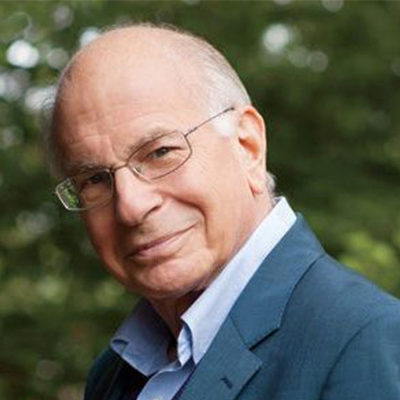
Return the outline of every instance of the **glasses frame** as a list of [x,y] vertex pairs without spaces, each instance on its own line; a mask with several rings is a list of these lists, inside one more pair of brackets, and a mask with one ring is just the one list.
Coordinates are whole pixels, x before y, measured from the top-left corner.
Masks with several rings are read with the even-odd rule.
[[[64,179],[55,186],[55,194],[64,207],[69,211],[86,211],[95,209],[105,205],[113,198],[115,187],[115,180],[114,176],[116,171],[125,167],[129,168],[130,171],[140,178],[150,182],[166,176],[174,172],[185,164],[190,158],[193,153],[193,150],[187,137],[209,122],[226,113],[235,109],[235,107],[231,106],[221,111],[183,133],[183,132],[178,131],[183,137],[188,145],[189,151],[188,155],[181,163],[171,170],[156,177],[150,178],[143,174],[134,166],[130,166],[130,161],[134,155],[151,142],[163,136],[168,135],[167,133],[154,138],[145,143],[138,148],[129,156],[124,164],[114,168],[102,168],[97,171],[106,171],[110,176],[110,180],[111,188],[109,196],[100,203],[92,206],[82,208],[72,207],[66,202],[61,192],[66,184],[68,184],[73,180],[76,175]],[[176,131],[172,131],[171,133]]]

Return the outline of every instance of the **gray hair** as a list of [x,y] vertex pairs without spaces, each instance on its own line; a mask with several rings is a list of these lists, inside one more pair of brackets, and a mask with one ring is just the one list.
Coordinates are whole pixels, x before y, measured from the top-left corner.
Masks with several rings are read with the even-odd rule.
[[[236,107],[251,104],[251,99],[239,77],[222,53],[205,40],[191,33],[170,25],[157,25],[150,23],[137,23],[124,27],[113,27],[103,30],[104,34],[122,29],[137,28],[144,28],[161,30],[174,34],[175,44],[178,39],[178,46],[171,46],[169,50],[172,57],[180,56],[185,58],[189,57],[194,64],[199,66],[202,75],[200,91],[200,95],[196,102],[210,114],[214,113],[231,106]],[[61,154],[54,137],[55,123],[54,109],[60,94],[60,87],[63,82],[63,78],[68,72],[73,62],[73,59],[65,68],[61,74],[55,99],[45,110],[45,134],[44,134],[46,154],[51,173],[56,176],[62,175]],[[232,117],[225,116],[212,122],[218,131],[223,132],[232,131],[229,126],[234,127]],[[266,171],[266,185],[271,198],[274,198],[275,182],[274,176]]]

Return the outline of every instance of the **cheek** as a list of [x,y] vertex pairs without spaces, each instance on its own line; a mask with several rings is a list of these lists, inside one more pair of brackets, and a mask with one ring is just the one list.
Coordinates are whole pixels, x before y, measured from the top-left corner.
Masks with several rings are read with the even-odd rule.
[[114,219],[111,207],[106,207],[94,215],[83,218],[92,244],[96,252],[100,258],[105,268],[121,283],[130,290],[132,290],[132,283],[121,261],[121,250],[118,246],[118,243],[120,243],[117,226]]
[[240,227],[243,208],[243,201],[245,186],[245,182],[240,175],[238,168],[233,159],[228,157],[218,157],[215,154],[213,160],[198,157],[193,162],[184,172],[180,177],[179,190],[182,199],[193,208],[195,208],[201,213],[204,223],[202,235],[209,248],[225,252],[236,242],[237,231]]
[[84,222],[92,244],[99,255],[103,258],[106,256],[109,257],[112,252],[115,235],[115,227],[114,220],[110,207],[102,207],[101,209],[92,211],[91,213],[83,217]]

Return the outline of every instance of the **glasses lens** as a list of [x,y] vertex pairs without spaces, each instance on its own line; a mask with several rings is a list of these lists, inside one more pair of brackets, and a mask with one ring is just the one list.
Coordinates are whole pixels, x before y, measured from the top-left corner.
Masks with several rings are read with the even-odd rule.
[[179,167],[190,157],[191,149],[184,135],[178,131],[173,131],[175,132],[168,133],[146,143],[133,154],[129,161],[130,166],[144,176],[150,179],[155,179],[166,175],[174,171]]
[[92,208],[104,203],[106,201],[112,196],[112,178],[111,173],[107,170],[97,171],[80,174],[72,178],[68,178],[57,186],[56,191],[59,198],[65,207],[70,210],[84,210]]

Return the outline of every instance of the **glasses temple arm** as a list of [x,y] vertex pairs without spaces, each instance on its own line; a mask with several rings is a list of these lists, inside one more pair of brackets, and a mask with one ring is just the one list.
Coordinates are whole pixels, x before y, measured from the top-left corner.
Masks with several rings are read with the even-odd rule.
[[212,116],[204,121],[198,125],[192,128],[183,135],[186,137],[207,123],[216,118],[230,111],[232,111],[236,108],[232,106],[231,106]]

